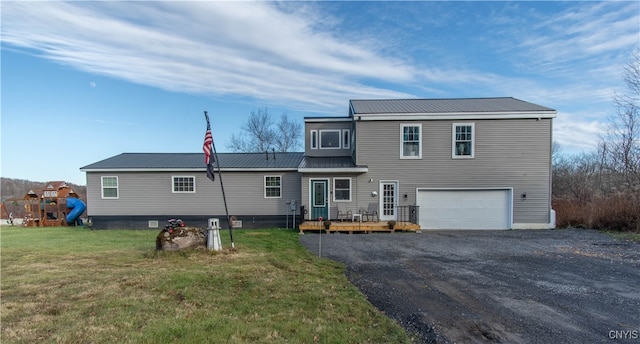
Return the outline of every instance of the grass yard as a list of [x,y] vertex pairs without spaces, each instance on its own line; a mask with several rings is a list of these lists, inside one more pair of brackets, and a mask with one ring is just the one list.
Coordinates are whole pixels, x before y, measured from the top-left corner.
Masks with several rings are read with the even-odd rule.
[[[137,230],[89,230],[81,227],[29,228],[2,226],[0,230],[1,262],[1,343],[282,343],[411,343],[410,339],[400,326],[373,307],[357,289],[349,283],[340,264],[313,256],[299,244],[297,231],[287,230],[234,231],[236,251],[211,252],[206,250],[183,252],[155,252],[155,237],[159,231]],[[228,231],[222,231],[223,246],[229,247]]]

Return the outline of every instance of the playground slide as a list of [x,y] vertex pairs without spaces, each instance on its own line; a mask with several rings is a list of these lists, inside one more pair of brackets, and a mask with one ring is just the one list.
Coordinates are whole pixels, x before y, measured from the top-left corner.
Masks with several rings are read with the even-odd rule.
[[86,209],[86,204],[81,200],[77,198],[71,197],[67,197],[66,204],[67,202],[67,208],[72,209],[67,215],[65,219],[69,225],[70,224],[74,223],[81,215]]

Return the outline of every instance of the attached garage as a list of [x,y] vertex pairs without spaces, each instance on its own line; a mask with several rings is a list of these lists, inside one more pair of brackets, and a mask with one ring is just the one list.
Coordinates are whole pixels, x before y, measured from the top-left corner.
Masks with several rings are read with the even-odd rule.
[[503,188],[501,189],[417,189],[417,204],[419,208],[419,223],[422,229],[512,229],[512,188]]

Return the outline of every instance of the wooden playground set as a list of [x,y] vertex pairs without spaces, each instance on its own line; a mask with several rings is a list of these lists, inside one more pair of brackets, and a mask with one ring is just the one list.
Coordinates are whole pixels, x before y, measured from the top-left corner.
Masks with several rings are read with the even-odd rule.
[[24,209],[22,224],[25,227],[37,227],[75,225],[83,225],[80,216],[86,211],[86,205],[71,188],[64,182],[49,182],[44,189],[29,190],[22,199],[7,200],[3,200],[2,205],[2,210],[10,221],[13,221],[13,213],[8,211],[5,203],[10,202],[13,204],[23,205]]

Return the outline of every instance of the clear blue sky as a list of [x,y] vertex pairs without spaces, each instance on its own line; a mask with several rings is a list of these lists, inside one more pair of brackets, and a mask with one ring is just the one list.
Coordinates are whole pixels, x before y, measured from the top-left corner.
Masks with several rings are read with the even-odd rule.
[[62,180],[85,185],[85,176],[78,168],[123,152],[200,152],[205,130],[204,109],[212,115],[212,129],[217,151],[227,151],[228,140],[246,121],[250,112],[266,106],[275,117],[284,112],[301,123],[304,116],[346,116],[349,98],[439,98],[511,96],[559,110],[554,125],[554,138],[566,152],[592,151],[612,109],[611,95],[624,90],[621,74],[640,38],[640,2],[177,2],[44,2],[2,1],[1,174],[5,177],[42,181]]

